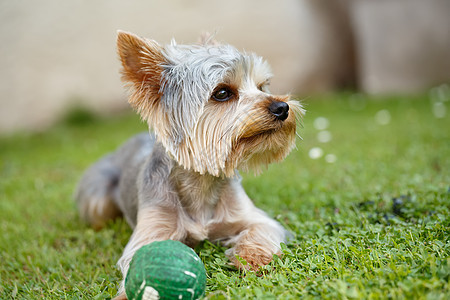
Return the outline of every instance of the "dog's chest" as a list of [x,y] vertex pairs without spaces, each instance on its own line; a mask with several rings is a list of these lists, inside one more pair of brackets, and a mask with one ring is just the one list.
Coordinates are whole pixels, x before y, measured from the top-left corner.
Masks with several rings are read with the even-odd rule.
[[216,206],[220,199],[221,193],[227,181],[223,179],[208,175],[202,175],[184,170],[179,170],[173,175],[176,175],[174,182],[175,184],[175,189],[178,195],[178,198],[186,214],[194,221],[199,223],[204,226],[214,217]]

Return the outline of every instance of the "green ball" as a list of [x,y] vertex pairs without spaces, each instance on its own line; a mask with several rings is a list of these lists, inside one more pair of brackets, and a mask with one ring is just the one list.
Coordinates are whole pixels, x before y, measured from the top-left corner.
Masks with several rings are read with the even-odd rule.
[[164,241],[157,241],[142,247],[135,253],[131,262],[125,281],[125,289],[128,300],[173,299],[198,299],[204,294],[206,285],[206,273],[205,268],[201,260],[195,252],[189,247],[178,241],[168,240]]

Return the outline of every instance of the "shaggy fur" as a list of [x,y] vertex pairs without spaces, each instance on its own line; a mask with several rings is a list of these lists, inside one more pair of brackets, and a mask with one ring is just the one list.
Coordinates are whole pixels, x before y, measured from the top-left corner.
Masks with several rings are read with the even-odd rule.
[[[260,171],[263,166],[284,159],[294,146],[297,122],[304,112],[299,103],[286,96],[275,96],[270,94],[267,87],[271,72],[266,62],[254,54],[241,53],[229,45],[221,45],[214,41],[200,45],[178,45],[174,42],[164,47],[155,42],[124,32],[118,32],[118,52],[123,66],[122,77],[130,91],[129,101],[155,133],[135,136],[114,152],[106,156],[89,168],[83,176],[77,189],[76,198],[81,216],[96,229],[100,229],[108,219],[123,215],[133,229],[133,233],[118,263],[124,278],[132,257],[138,248],[154,241],[172,239],[181,241],[191,246],[205,239],[221,242],[230,248],[225,253],[237,267],[256,269],[270,262],[272,255],[280,253],[280,242],[285,241],[286,233],[280,224],[255,207],[241,186],[236,169]],[[217,98],[218,92],[227,92],[226,100]],[[118,298],[126,298],[122,283]],[[235,257],[242,257],[248,264],[244,267]]]

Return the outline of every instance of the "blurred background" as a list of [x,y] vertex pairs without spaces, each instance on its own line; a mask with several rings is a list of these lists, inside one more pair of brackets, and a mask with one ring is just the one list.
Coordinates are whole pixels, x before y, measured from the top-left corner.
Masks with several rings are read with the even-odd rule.
[[215,33],[218,41],[229,43],[241,49],[259,54],[269,61],[275,75],[270,89],[276,93],[293,93],[301,97],[343,89],[372,94],[424,92],[437,85],[448,90],[446,83],[450,82],[450,0],[246,0],[210,1],[206,0],[138,1],[99,0],[59,1],[54,0],[26,1],[0,0],[0,135],[25,130],[42,130],[53,124],[72,108],[81,107],[100,113],[106,114],[127,109],[126,94],[120,81],[119,66],[115,48],[116,30],[121,29],[154,39],[163,44],[175,38],[178,43],[194,43],[202,32]]

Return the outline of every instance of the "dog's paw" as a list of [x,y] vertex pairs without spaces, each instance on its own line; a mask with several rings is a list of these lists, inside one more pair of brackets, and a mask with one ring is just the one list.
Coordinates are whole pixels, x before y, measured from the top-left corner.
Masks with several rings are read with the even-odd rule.
[[127,300],[127,296],[126,296],[125,292],[122,292],[122,293],[118,295],[114,298],[112,299],[115,300]]
[[257,247],[247,246],[240,246],[240,247],[228,249],[226,253],[233,265],[240,269],[245,270],[259,271],[260,267],[264,266],[270,263],[273,258],[273,254],[277,254]]

